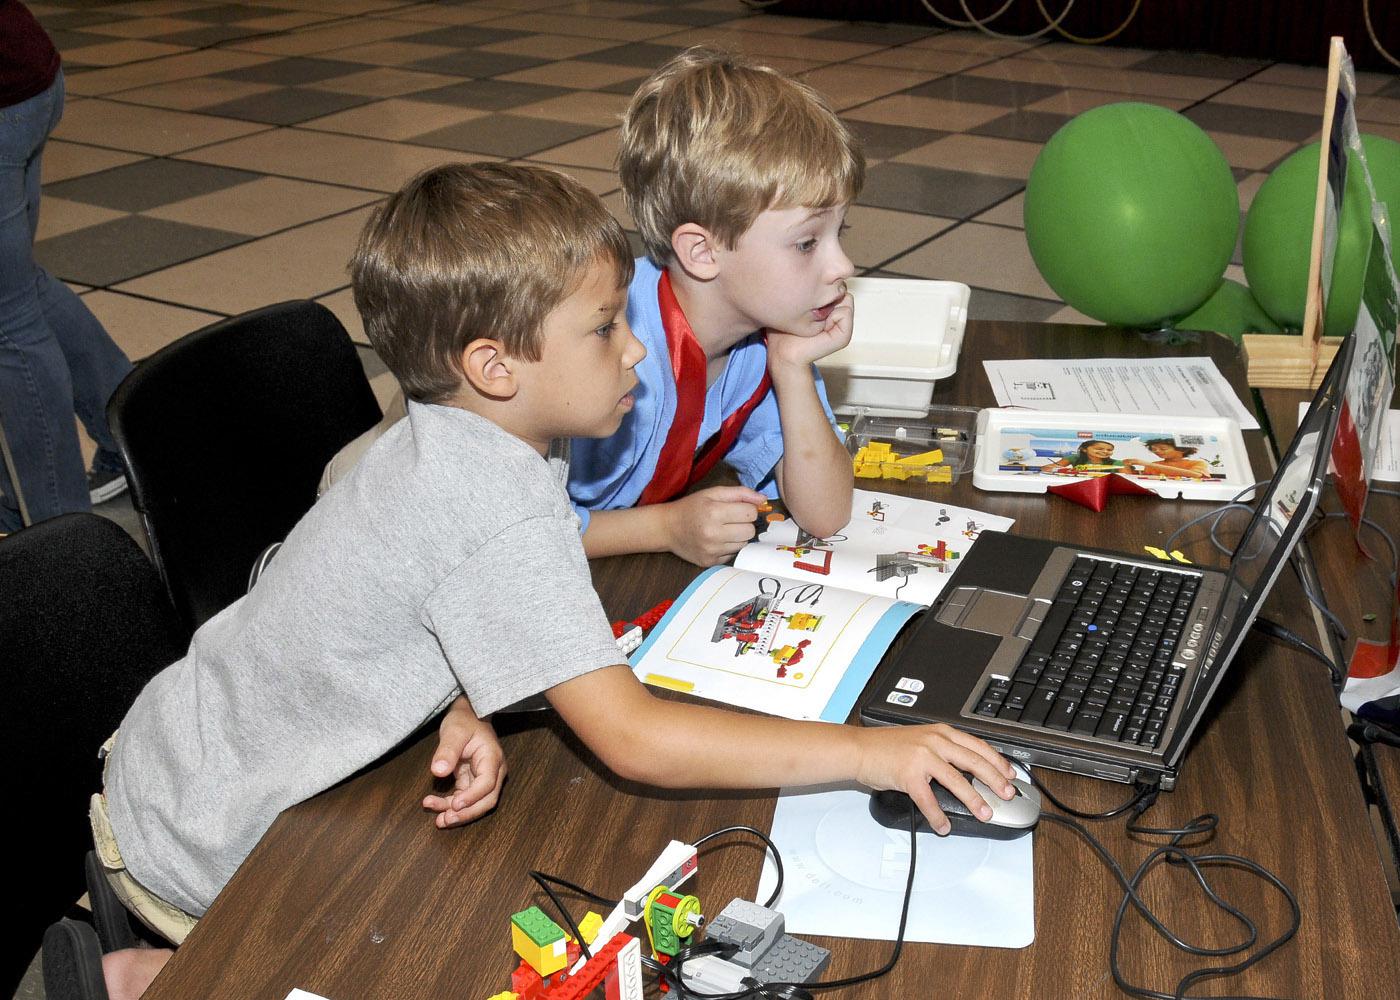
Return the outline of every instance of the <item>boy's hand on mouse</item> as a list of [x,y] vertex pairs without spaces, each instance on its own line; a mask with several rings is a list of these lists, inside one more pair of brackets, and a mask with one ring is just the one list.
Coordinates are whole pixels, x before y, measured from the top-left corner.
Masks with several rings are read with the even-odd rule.
[[850,341],[853,327],[854,297],[847,291],[828,316],[820,331],[812,334],[793,334],[772,329],[767,330],[767,347],[770,365],[806,366],[847,346]]
[[719,486],[700,490],[666,504],[666,534],[668,550],[691,563],[706,567],[726,562],[756,535],[755,523],[759,505],[767,502],[767,497],[757,491],[739,486]]
[[490,724],[476,716],[465,697],[458,697],[449,708],[439,725],[439,743],[429,767],[435,778],[455,777],[455,787],[450,794],[425,796],[422,807],[438,814],[434,818],[435,825],[442,829],[463,825],[483,816],[496,806],[507,770],[503,751]]
[[951,791],[979,818],[985,821],[991,818],[991,809],[960,771],[968,771],[1007,800],[1015,796],[1015,788],[1009,783],[1015,772],[1009,762],[982,740],[943,724],[927,726],[889,727],[860,729],[860,753],[856,773],[857,780],[874,790],[897,789],[909,795],[937,833],[946,834],[951,828],[928,783],[933,779]]

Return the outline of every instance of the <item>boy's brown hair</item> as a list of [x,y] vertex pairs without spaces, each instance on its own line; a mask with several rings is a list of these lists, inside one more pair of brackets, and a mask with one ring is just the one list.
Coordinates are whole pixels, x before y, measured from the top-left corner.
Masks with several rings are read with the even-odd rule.
[[412,400],[442,403],[462,385],[461,357],[471,341],[485,337],[501,340],[508,354],[528,361],[540,360],[543,346],[541,332],[546,316],[574,291],[587,268],[598,260],[616,266],[620,289],[631,281],[633,262],[626,236],[598,198],[574,179],[554,171],[522,165],[463,163],[435,167],[416,176],[382,205],[366,224],[350,263],[354,299],[371,344]]
[[688,222],[700,224],[732,248],[763,210],[799,207],[826,208],[852,201],[864,182],[865,161],[858,142],[814,88],[740,55],[694,47],[671,59],[643,82],[632,99],[622,126],[619,167],[626,203],[640,231],[648,256],[660,267],[672,258],[671,235],[678,226]]

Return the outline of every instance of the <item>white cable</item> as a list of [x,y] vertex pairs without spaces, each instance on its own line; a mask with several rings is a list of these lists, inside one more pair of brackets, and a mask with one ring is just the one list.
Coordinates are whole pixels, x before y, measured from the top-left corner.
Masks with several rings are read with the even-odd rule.
[[1363,16],[1370,40],[1380,54],[1389,62],[1396,67],[1400,67],[1400,61],[1383,47],[1377,36],[1371,20],[1370,11],[1370,0],[1362,0]]
[[[1037,31],[1026,35],[1011,35],[998,32],[987,26],[993,18],[987,18],[979,22],[971,13],[967,0],[959,0],[959,4],[964,12],[978,29],[989,36],[1003,40],[1022,42],[1038,39],[1051,30],[1058,29],[1060,24],[1074,6],[1075,0],[1068,0],[1063,11],[1056,19]],[[1038,1],[1038,5],[1044,13],[1044,8]]]

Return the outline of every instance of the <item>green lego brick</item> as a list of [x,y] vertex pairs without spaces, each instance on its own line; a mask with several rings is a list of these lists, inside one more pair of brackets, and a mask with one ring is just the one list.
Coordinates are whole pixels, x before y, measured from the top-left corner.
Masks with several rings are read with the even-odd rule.
[[512,924],[519,928],[535,945],[543,947],[561,939],[565,936],[563,930],[537,906],[532,906],[527,909],[514,914],[511,918]]

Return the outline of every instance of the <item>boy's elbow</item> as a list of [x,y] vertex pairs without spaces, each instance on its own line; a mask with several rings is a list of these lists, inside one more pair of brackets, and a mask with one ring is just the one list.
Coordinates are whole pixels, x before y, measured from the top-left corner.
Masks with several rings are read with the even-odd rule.
[[837,534],[846,527],[850,519],[849,500],[844,511],[833,510],[811,518],[809,528],[809,521],[803,521],[803,527],[817,538],[827,538]]

